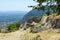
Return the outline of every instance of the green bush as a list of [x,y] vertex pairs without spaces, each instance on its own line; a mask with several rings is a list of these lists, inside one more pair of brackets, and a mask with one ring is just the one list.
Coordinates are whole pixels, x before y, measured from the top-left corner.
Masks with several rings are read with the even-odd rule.
[[1,31],[1,26],[0,28],[0,33]]
[[8,27],[8,31],[11,32],[19,29],[20,25],[20,23],[16,22],[18,23],[10,24]]

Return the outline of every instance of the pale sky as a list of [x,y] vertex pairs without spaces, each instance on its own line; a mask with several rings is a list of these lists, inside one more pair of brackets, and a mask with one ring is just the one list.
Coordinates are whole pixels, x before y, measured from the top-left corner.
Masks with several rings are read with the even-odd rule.
[[0,11],[30,11],[32,9],[27,7],[27,6],[31,5],[35,5],[36,3],[32,0],[0,0]]

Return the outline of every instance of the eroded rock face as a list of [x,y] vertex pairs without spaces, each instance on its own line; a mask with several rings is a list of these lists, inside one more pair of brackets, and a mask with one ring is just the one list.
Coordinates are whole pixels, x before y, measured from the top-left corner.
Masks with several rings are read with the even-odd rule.
[[56,19],[56,26],[59,27],[60,27],[60,19]]
[[50,22],[53,28],[60,28],[60,16],[58,16],[52,17],[54,16],[50,17],[51,16],[47,17],[47,21],[45,22]]

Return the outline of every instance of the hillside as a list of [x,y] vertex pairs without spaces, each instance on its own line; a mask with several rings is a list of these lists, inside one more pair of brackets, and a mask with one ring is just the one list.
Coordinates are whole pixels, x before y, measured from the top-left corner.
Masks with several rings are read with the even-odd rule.
[[[22,20],[22,22],[24,22],[31,18],[32,17],[36,17],[34,16],[40,17],[47,13],[48,12],[47,8],[48,9],[47,7],[44,11],[42,10],[37,10],[37,9],[29,11],[27,14],[25,14]],[[54,10],[50,10],[51,14],[53,11]]]
[[[33,29],[35,29],[34,31],[37,30],[38,31],[37,33],[32,33],[32,32],[30,32],[31,31],[31,27],[27,28],[26,30],[24,30],[24,27],[21,29],[19,30],[14,32],[11,32],[11,33],[0,33],[0,40],[60,40],[60,15],[57,15],[57,14],[52,14],[48,16],[46,15],[42,17],[41,22],[38,23],[36,24],[35,24],[35,21],[34,24],[35,24],[34,27],[32,27]],[[41,28],[38,30],[34,28]],[[33,24],[33,21],[32,24]],[[33,30],[32,31],[33,31]]]

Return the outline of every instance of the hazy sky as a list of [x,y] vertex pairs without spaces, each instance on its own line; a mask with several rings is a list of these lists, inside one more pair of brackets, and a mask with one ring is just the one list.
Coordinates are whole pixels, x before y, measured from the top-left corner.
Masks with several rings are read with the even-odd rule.
[[30,11],[32,9],[27,7],[27,6],[36,4],[37,3],[33,2],[33,0],[0,0],[0,11]]

